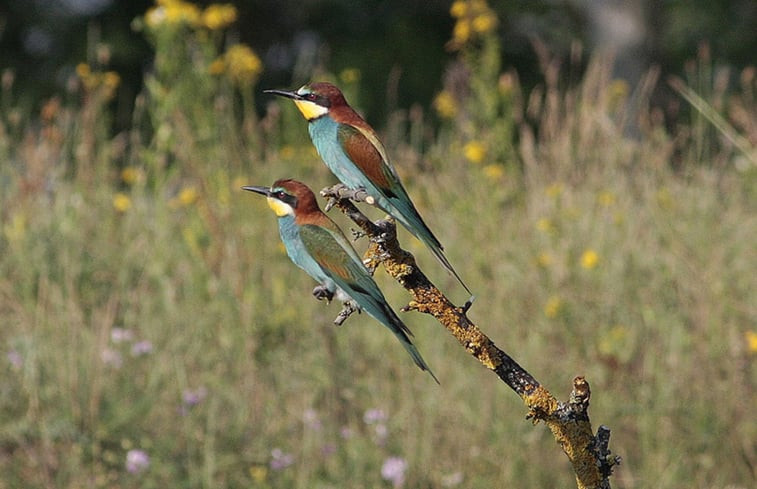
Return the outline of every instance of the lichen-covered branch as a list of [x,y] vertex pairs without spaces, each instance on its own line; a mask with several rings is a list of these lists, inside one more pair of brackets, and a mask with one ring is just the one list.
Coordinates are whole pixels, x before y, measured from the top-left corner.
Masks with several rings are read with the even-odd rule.
[[379,264],[411,294],[412,300],[403,310],[412,310],[432,315],[448,330],[471,355],[494,373],[522,398],[528,409],[528,418],[536,422],[543,421],[549,428],[572,464],[579,489],[610,488],[609,477],[614,466],[620,463],[619,457],[612,456],[609,450],[609,429],[602,426],[595,437],[588,415],[590,396],[589,383],[582,377],[576,377],[573,382],[573,388],[568,402],[559,401],[516,361],[492,342],[466,315],[467,307],[457,307],[434,286],[417,265],[413,256],[401,248],[397,239],[394,222],[390,219],[372,222],[350,201],[367,202],[370,197],[362,190],[351,190],[339,185],[320,192],[330,199],[326,209],[336,207],[353,220],[370,239],[370,245],[364,256],[364,262],[373,271]]

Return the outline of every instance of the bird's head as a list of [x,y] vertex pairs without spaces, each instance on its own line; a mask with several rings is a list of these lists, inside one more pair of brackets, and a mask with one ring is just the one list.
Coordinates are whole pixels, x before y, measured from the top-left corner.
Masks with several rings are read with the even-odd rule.
[[315,196],[311,189],[304,184],[298,181],[290,179],[282,179],[276,181],[271,187],[249,186],[242,187],[242,189],[254,192],[266,196],[268,205],[275,213],[278,217],[304,215],[313,212],[320,212]]
[[304,117],[309,121],[315,120],[327,114],[331,108],[347,104],[341,90],[332,84],[324,82],[316,82],[318,83],[307,84],[295,91],[279,90],[265,90],[264,93],[269,93],[292,99]]

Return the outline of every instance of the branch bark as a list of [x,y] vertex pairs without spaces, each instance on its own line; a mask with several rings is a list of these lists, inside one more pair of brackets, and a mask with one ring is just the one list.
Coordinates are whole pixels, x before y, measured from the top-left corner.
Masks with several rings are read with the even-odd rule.
[[329,200],[326,210],[336,207],[353,220],[370,239],[370,244],[363,261],[372,272],[380,265],[411,294],[412,300],[403,310],[411,310],[431,315],[451,333],[468,352],[487,368],[491,370],[523,400],[528,410],[527,419],[531,419],[535,424],[541,421],[545,423],[571,462],[576,479],[578,489],[610,489],[609,478],[614,467],[620,463],[620,457],[612,455],[609,449],[610,429],[602,425],[594,436],[588,414],[590,387],[585,378],[580,376],[573,379],[572,390],[568,402],[559,401],[529,373],[511,357],[492,342],[465,314],[470,303],[463,307],[456,306],[430,281],[416,264],[413,255],[401,248],[396,236],[396,228],[393,220],[389,219],[372,222],[351,201],[372,203],[363,189],[351,190],[340,184],[320,191]]

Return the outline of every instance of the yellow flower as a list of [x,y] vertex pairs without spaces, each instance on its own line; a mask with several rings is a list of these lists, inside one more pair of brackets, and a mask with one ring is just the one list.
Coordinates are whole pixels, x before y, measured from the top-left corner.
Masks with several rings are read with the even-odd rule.
[[458,109],[457,102],[451,93],[447,90],[443,90],[438,93],[433,102],[433,105],[438,115],[444,119],[451,119],[456,116]]
[[161,7],[152,7],[146,11],[144,19],[146,24],[149,28],[154,28],[161,25],[165,22],[165,9]]
[[668,210],[673,208],[674,204],[674,199],[670,191],[667,187],[663,187],[657,191],[656,196],[657,204],[663,209]]
[[102,82],[105,87],[111,90],[113,90],[120,85],[120,76],[117,72],[113,71],[107,71],[103,76],[103,80]]
[[129,196],[123,193],[118,193],[114,194],[113,201],[113,206],[118,213],[123,213],[129,210],[132,206],[132,202]]
[[157,0],[157,3],[165,8],[166,12],[166,19],[168,23],[183,23],[194,26],[198,25],[201,17],[201,13],[198,7],[194,4],[180,0]]
[[478,15],[473,19],[472,24],[473,29],[476,33],[483,34],[493,30],[497,23],[497,19],[491,11],[484,12],[486,13]]
[[450,6],[450,16],[458,18],[463,17],[468,11],[468,4],[463,0],[457,0]]
[[543,268],[547,268],[553,264],[554,260],[553,256],[550,252],[544,251],[537,256],[536,261],[539,266]]
[[232,4],[210,4],[202,13],[202,24],[210,30],[221,30],[235,22],[237,19],[237,10]]
[[626,100],[629,92],[629,84],[624,80],[620,79],[616,79],[611,81],[607,89],[609,99],[608,103],[611,109],[615,109]]
[[751,330],[745,332],[744,336],[746,341],[748,351],[753,354],[757,354],[757,332]]
[[610,191],[603,191],[598,194],[597,199],[598,203],[602,206],[607,207],[613,206],[616,201],[616,195]]
[[[247,86],[252,84],[263,69],[261,61],[251,48],[242,44],[237,44],[230,47],[222,57],[212,63],[210,68],[212,72],[225,72],[231,81],[238,86]],[[222,63],[221,65],[216,63]]]
[[560,182],[556,182],[549,185],[545,190],[546,195],[552,198],[555,198],[561,195],[564,189],[564,185]]
[[555,296],[551,296],[545,304],[544,309],[544,313],[547,318],[552,319],[556,318],[561,311],[563,303],[559,297]]
[[459,19],[456,23],[453,29],[453,35],[452,44],[459,46],[464,45],[470,39],[471,35],[471,27],[470,22],[466,19]]
[[488,178],[492,180],[500,179],[504,176],[505,172],[503,166],[499,164],[491,164],[483,166],[484,175]]
[[582,254],[580,258],[580,262],[581,266],[585,269],[592,269],[596,267],[598,263],[599,259],[598,255],[595,251],[591,249],[586,249]]
[[25,216],[18,214],[14,214],[12,218],[8,222],[3,225],[3,233],[5,237],[9,242],[20,241],[26,234],[27,225]]
[[77,74],[77,75],[81,80],[85,79],[91,75],[91,70],[90,66],[86,63],[78,63],[75,70]]
[[225,68],[225,64],[223,58],[218,58],[212,61],[208,69],[209,73],[216,76],[224,74]]
[[81,81],[84,88],[88,90],[92,90],[98,86],[100,82],[99,78],[97,74],[93,73],[90,66],[86,63],[79,63],[76,67],[76,71],[77,75]]
[[120,84],[120,77],[117,72],[112,71],[108,71],[98,77],[98,80],[101,84],[104,90],[103,94],[107,99],[111,99],[115,94],[117,89]]
[[536,223],[536,228],[540,231],[545,233],[549,233],[553,232],[555,228],[553,222],[549,218],[543,217],[538,219]]
[[193,204],[198,200],[199,194],[195,187],[186,187],[182,189],[177,197],[178,204],[185,207]]
[[355,68],[347,68],[342,71],[339,75],[342,82],[346,84],[351,84],[359,81],[361,77],[361,73],[359,69]]
[[140,169],[136,167],[132,166],[127,166],[122,169],[120,175],[121,179],[124,183],[128,185],[132,185],[136,183],[142,179],[143,175]]
[[148,27],[154,28],[164,25],[171,25],[186,24],[192,26],[198,26],[202,17],[202,13],[196,5],[180,0],[156,0],[156,6],[149,9],[145,15],[145,21]]
[[482,142],[474,140],[467,143],[463,148],[463,153],[466,159],[473,163],[477,164],[482,162],[486,157],[486,148]]
[[482,36],[490,32],[496,27],[498,20],[495,13],[484,0],[457,0],[450,6],[450,15],[457,20],[453,29],[452,39],[448,45],[453,49],[459,49],[475,38]]
[[265,481],[267,477],[268,471],[266,466],[260,465],[256,465],[251,467],[250,467],[249,471],[250,475],[254,482],[259,484]]
[[116,88],[120,85],[120,75],[114,71],[100,72],[96,71],[92,71],[91,67],[86,63],[79,63],[76,67],[76,72],[83,85],[86,90],[90,91],[100,87],[104,88],[104,94],[106,98],[111,98],[115,92]]

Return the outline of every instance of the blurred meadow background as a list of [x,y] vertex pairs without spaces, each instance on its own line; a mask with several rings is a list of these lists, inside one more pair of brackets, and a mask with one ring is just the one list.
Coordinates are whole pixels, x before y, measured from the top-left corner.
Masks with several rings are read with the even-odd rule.
[[[352,317],[339,329],[331,324],[339,309],[311,298],[312,280],[290,263],[279,241],[276,220],[263,199],[240,190],[240,185],[267,185],[282,177],[296,177],[316,190],[336,182],[311,147],[304,121],[291,102],[264,98],[262,88],[296,88],[310,78],[336,82],[359,111],[364,97],[383,93],[390,102],[403,78],[377,85],[365,82],[360,69],[319,66],[281,86],[259,86],[266,67],[254,49],[235,40],[236,7],[160,0],[132,22],[154,54],[129,113],[129,127],[114,132],[114,108],[124,78],[109,66],[110,46],[93,41],[60,92],[29,104],[11,69],[3,71],[0,104],[0,488],[128,487],[332,488],[573,487],[571,466],[545,426],[532,426],[518,397],[475,361],[435,321],[415,313],[402,314],[442,386],[416,368],[389,332],[365,315]],[[426,104],[395,106],[375,125],[417,206],[445,245],[452,263],[479,297],[468,316],[560,399],[567,399],[573,376],[585,375],[592,386],[591,419],[612,429],[610,448],[624,460],[610,481],[620,488],[750,488],[757,484],[757,249],[757,71],[754,66],[728,70],[702,44],[675,79],[649,67],[633,84],[614,76],[614,57],[573,44],[562,58],[534,39],[535,81],[527,87],[503,59],[498,14],[483,0],[457,1],[445,7],[452,26],[445,45],[451,58]],[[459,304],[467,298],[424,247],[405,233],[400,238],[433,281]],[[396,310],[410,298],[379,269],[376,278]],[[661,87],[680,109],[675,119],[653,101]],[[331,216],[347,230],[351,224],[333,210]]]

